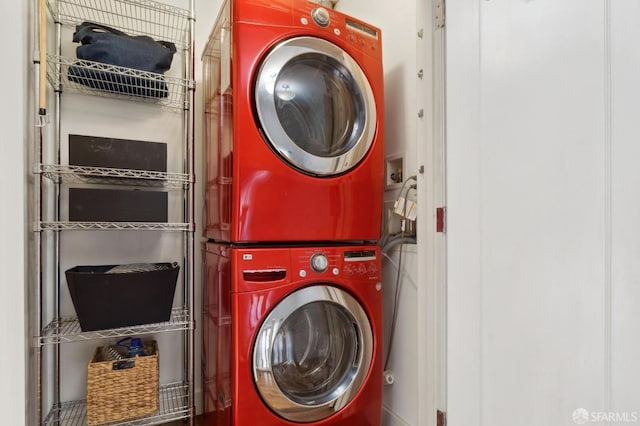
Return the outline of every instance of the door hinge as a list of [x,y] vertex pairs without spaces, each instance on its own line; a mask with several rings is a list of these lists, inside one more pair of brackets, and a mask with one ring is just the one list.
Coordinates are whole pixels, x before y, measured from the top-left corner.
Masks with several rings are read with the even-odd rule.
[[445,412],[438,410],[437,413],[437,426],[446,426],[447,421],[446,418],[446,412]]
[[435,19],[436,29],[444,28],[445,26],[445,0],[435,0]]
[[436,232],[440,233],[444,233],[446,230],[446,207],[438,207],[440,208],[436,208]]

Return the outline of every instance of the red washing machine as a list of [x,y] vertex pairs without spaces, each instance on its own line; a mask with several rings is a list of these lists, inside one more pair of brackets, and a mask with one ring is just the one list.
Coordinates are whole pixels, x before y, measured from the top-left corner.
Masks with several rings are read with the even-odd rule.
[[205,426],[293,426],[302,423],[312,426],[380,426],[382,407],[382,300],[379,247],[375,246],[348,246],[251,248],[207,243],[206,248],[206,265],[204,294],[203,359]]
[[380,30],[356,19],[306,0],[226,0],[203,55],[204,85],[206,186],[205,191],[205,233],[207,238],[227,242],[375,241],[380,237],[384,177],[383,150],[383,74]]

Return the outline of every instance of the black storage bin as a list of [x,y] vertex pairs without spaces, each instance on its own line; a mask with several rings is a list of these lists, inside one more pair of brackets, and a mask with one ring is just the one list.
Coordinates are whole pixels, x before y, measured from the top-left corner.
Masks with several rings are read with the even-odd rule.
[[[140,267],[140,264],[130,265],[77,266],[65,272],[68,286],[82,331],[91,331],[169,321],[170,317],[179,269],[178,263],[142,264],[150,267]],[[121,270],[125,268],[126,272],[113,273],[114,270]]]

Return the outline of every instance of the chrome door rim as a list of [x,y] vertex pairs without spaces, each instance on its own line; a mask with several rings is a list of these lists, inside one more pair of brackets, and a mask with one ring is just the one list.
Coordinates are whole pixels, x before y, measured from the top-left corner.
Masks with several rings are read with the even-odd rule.
[[[269,313],[259,330],[253,348],[253,375],[256,386],[264,402],[278,415],[288,420],[296,422],[313,422],[329,417],[344,408],[356,395],[367,377],[373,357],[373,336],[370,322],[362,306],[348,293],[338,288],[328,285],[316,285],[298,290],[285,298]],[[272,353],[273,343],[280,328],[289,316],[301,307],[314,302],[325,302],[334,303],[342,307],[350,314],[357,329],[358,341],[357,355],[353,366],[354,372],[349,383],[339,387],[339,391],[329,400],[321,404],[313,405],[304,405],[291,400],[279,387],[272,369]]]
[[[262,63],[258,72],[255,87],[255,98],[257,115],[268,142],[283,158],[295,167],[307,173],[324,176],[329,176],[343,173],[352,168],[364,158],[372,145],[376,129],[376,105],[371,87],[365,74],[355,60],[343,49],[323,39],[312,37],[297,37],[283,41],[270,51]],[[348,70],[361,92],[363,98],[365,119],[361,134],[351,149],[341,155],[332,157],[323,157],[311,154],[299,147],[289,136],[278,119],[274,99],[275,83],[283,67],[293,58],[308,53],[325,55],[334,59]]]

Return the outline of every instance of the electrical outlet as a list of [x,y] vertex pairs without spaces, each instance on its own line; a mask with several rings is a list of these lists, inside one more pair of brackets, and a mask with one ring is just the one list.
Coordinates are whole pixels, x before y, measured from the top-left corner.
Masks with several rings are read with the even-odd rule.
[[386,233],[391,234],[399,233],[401,230],[401,223],[402,217],[395,213],[395,207],[393,201],[385,202],[385,222],[384,224]]

